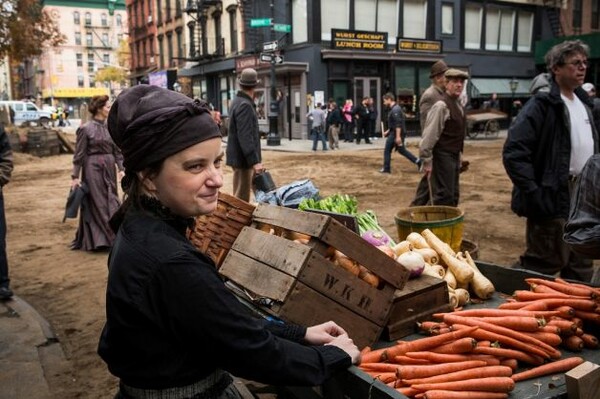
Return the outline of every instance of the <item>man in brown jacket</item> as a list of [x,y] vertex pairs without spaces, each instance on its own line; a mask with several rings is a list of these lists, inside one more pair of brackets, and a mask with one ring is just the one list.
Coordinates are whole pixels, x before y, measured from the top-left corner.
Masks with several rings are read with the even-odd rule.
[[430,74],[431,84],[422,95],[419,103],[420,123],[421,131],[423,131],[427,115],[433,104],[442,99],[444,91],[445,79],[444,73],[449,69],[444,60],[440,60],[435,63],[432,66]]

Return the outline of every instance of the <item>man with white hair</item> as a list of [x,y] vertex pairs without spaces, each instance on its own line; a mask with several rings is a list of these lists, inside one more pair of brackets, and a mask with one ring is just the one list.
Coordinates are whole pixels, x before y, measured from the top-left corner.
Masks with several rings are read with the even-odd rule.
[[578,40],[561,42],[551,48],[546,55],[547,68],[550,73],[550,88],[548,92],[539,92],[529,99],[509,129],[503,152],[504,167],[513,184],[511,208],[519,216],[526,217],[526,250],[517,263],[519,267],[547,274],[559,273],[562,278],[590,281],[593,271],[591,260],[578,256],[563,240],[565,222],[569,214],[572,194],[585,163],[593,154],[598,152],[598,127],[594,124],[590,109],[591,101],[582,88],[588,65],[589,46]]

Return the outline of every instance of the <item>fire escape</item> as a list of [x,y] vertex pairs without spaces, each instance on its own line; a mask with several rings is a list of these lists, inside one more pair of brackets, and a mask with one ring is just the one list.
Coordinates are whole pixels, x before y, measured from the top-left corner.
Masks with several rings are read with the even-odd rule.
[[[196,61],[208,60],[225,56],[225,51],[224,40],[221,34],[219,21],[222,14],[222,0],[188,0],[187,5],[184,11],[193,19],[188,24],[190,41],[189,46],[189,58]],[[209,43],[209,37],[207,29],[209,15],[215,19],[215,24],[216,28],[212,43]]]
[[564,32],[562,18],[562,12],[564,0],[543,0],[543,2],[553,35],[556,37],[560,37],[564,35]]

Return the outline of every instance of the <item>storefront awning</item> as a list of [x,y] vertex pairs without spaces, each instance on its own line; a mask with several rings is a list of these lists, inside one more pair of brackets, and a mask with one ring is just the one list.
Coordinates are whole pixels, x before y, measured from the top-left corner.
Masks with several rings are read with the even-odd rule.
[[[474,98],[483,97],[488,97],[495,93],[496,93],[498,97],[505,97],[505,98],[513,96],[510,85],[511,78],[472,78],[469,83],[470,87],[470,97]],[[514,97],[522,97],[530,95],[529,89],[531,85],[531,79],[515,79],[518,83],[517,88],[514,93]]]

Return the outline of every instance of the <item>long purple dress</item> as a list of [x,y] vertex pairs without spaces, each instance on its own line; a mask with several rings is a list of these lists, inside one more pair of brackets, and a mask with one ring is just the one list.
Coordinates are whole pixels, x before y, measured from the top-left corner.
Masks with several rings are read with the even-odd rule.
[[80,249],[89,251],[107,249],[111,247],[116,236],[109,225],[109,221],[120,205],[117,188],[117,169],[123,171],[123,158],[120,151],[111,138],[104,122],[93,119],[77,129],[76,148],[73,160],[73,166],[72,177],[79,177],[81,171],[81,182],[86,184],[89,191],[82,203],[78,228],[75,239],[71,245],[71,249]]

